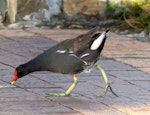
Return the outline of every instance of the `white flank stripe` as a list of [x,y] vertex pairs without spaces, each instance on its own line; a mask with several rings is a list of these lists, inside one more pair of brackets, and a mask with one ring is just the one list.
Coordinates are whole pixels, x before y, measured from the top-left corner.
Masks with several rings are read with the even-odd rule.
[[83,54],[80,58],[81,58],[85,57],[89,55],[89,53],[85,53],[87,54]]
[[103,32],[92,44],[90,48],[92,50],[97,50],[101,44],[102,42],[105,37],[106,32]]
[[73,51],[69,51],[69,53],[73,53]]
[[69,54],[69,56],[72,56],[77,57],[75,54]]
[[63,50],[58,50],[55,52],[60,53],[65,53],[67,51]]

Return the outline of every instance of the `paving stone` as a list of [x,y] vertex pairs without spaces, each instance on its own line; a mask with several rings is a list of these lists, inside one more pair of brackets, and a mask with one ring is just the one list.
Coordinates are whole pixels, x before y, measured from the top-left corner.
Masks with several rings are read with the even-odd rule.
[[[150,63],[149,63],[150,62],[150,58],[147,57],[145,57],[145,59],[136,59],[136,58],[135,59],[116,59],[118,61],[122,62],[122,63],[125,63],[129,65],[134,65],[136,67],[136,69],[146,72],[146,73],[150,73]],[[143,57],[144,58],[144,57]],[[137,63],[138,62],[138,63]]]
[[121,79],[130,81],[131,80],[149,80],[150,78],[149,74],[143,73],[145,72],[137,71],[109,71],[108,73]]
[[101,60],[97,63],[100,64],[105,70],[114,71],[135,71],[136,69],[128,65],[124,64],[122,64],[122,63],[111,60]]
[[24,36],[34,36],[34,34],[32,33],[30,33],[20,29],[16,30],[9,30],[5,29],[7,30],[1,30],[0,32],[0,36],[4,36],[12,39],[13,38],[19,37],[20,39]]
[[142,88],[148,90],[146,91],[150,91],[150,80],[134,80],[136,81],[133,80],[129,82],[133,83],[131,84],[136,84],[136,85],[141,87]]
[[1,113],[14,114],[32,114],[30,115],[35,114],[41,115],[54,114],[70,114],[68,113],[72,114],[76,114],[77,113],[78,115],[78,112],[72,111],[72,110],[57,104],[56,103],[51,101],[45,100],[42,99],[38,100],[35,98],[32,100],[25,100],[27,99],[21,100],[19,99],[15,101],[9,101],[11,100],[7,101],[1,102],[0,106],[3,107],[3,110],[1,110]]
[[45,29],[41,29],[35,30],[36,29],[32,30],[34,29],[29,29],[28,31],[39,35],[50,39],[53,40],[57,41],[58,42],[62,41],[63,40],[75,38],[77,36],[86,32],[88,31],[86,30],[77,30],[63,29],[64,30],[60,29],[48,29],[50,30]]
[[82,112],[84,114],[89,115],[93,115],[91,114],[97,115],[102,114],[107,115],[111,114],[112,115],[126,115],[125,113],[117,111],[112,110],[114,109],[109,108],[101,103],[95,102],[97,101],[92,101],[89,99],[82,97],[71,97],[67,98],[56,98],[54,99],[60,103],[65,104],[63,105],[68,106],[74,109],[75,110]]
[[150,113],[149,112],[150,107],[146,105],[132,100],[132,99],[124,97],[125,96],[121,96],[117,98],[111,98],[113,97],[109,98],[108,97],[106,98],[107,97],[101,98],[99,98],[99,101],[109,106],[110,107],[111,107],[118,110],[122,112],[124,112],[131,115],[135,115],[138,114],[138,109],[139,111],[141,110],[141,113],[145,111],[142,111],[143,110],[148,110],[144,113],[146,114]]
[[13,54],[12,54],[8,52],[6,52],[5,55],[1,56],[0,61],[1,62],[6,64],[11,65],[15,67],[19,65],[20,64],[22,64],[22,62],[27,62],[27,59],[24,57]]
[[50,100],[46,99],[42,97],[39,97],[39,95],[36,95],[32,93],[25,91],[27,90],[22,89],[15,87],[17,88],[13,87],[15,88],[1,88],[0,91],[1,92],[0,97],[0,108],[2,108],[4,109],[1,109],[1,113],[6,114],[10,114],[8,115],[15,114],[23,114],[21,115],[30,114],[37,114],[41,115],[54,114],[62,114],[60,113],[67,114],[79,114],[79,113],[72,110],[54,102]]

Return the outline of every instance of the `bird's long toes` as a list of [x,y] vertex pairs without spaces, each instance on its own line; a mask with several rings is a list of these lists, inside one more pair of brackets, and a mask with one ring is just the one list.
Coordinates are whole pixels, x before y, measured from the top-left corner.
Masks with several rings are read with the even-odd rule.
[[75,94],[71,94],[61,93],[49,93],[48,92],[47,97],[64,97],[75,96]]
[[98,97],[103,97],[108,91],[109,88],[112,93],[113,94],[117,97],[119,97],[113,90],[110,84],[109,82],[108,86],[107,84],[103,92],[95,96]]
[[119,97],[113,90],[110,84],[109,87],[109,88],[112,93],[113,94],[117,97]]
[[104,90],[104,91],[99,94],[96,95],[96,97],[102,97],[107,93],[109,85],[107,85]]

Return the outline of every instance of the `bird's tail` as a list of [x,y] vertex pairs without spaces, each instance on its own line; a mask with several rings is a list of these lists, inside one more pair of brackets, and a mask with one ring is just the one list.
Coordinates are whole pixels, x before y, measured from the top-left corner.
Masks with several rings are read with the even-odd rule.
[[97,51],[101,52],[103,48],[107,37],[108,37],[109,31],[110,29],[105,30],[107,31],[102,32],[102,34],[98,35],[98,36],[93,42],[91,45],[90,49],[93,50],[99,50]]

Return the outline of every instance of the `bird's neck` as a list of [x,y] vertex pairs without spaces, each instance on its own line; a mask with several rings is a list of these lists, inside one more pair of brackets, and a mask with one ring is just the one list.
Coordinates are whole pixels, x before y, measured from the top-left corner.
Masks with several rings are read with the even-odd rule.
[[28,74],[33,72],[40,71],[40,61],[39,64],[37,60],[30,60],[30,61],[24,64],[24,66]]

